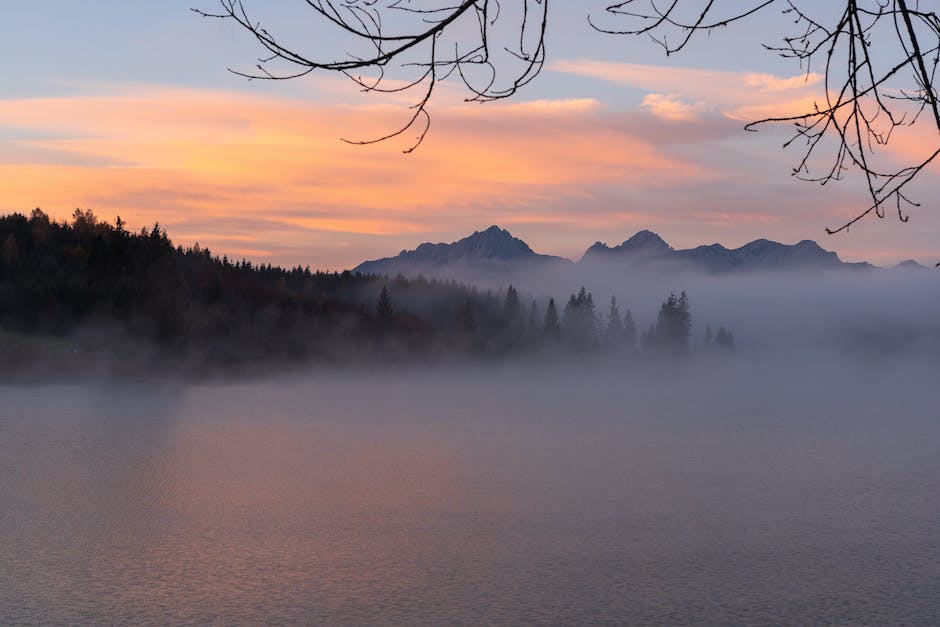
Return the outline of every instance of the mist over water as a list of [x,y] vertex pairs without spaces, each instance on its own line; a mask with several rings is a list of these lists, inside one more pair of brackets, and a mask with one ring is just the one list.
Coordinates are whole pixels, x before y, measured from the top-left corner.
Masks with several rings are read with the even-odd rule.
[[660,303],[671,293],[687,292],[691,303],[693,347],[701,345],[707,325],[714,331],[721,324],[733,331],[737,349],[756,360],[793,358],[797,362],[809,359],[848,358],[850,364],[866,358],[877,362],[888,356],[901,361],[919,360],[940,361],[940,273],[925,268],[864,271],[801,272],[750,272],[719,274],[633,270],[619,263],[597,263],[589,266],[525,272],[517,275],[481,277],[480,273],[459,278],[473,279],[496,290],[511,283],[520,291],[525,305],[527,298],[536,298],[541,303],[552,297],[561,305],[583,284],[593,295],[599,316],[604,317],[610,297],[615,296],[621,310],[630,309],[640,331],[655,323]]
[[738,623],[937,623],[940,619],[940,427],[934,360],[892,356],[874,364],[832,352],[827,358],[797,362],[779,351],[759,360],[742,353],[731,359],[626,371],[601,364],[415,369],[372,373],[318,374],[236,384],[41,385],[0,388],[0,622],[77,623],[339,622]]

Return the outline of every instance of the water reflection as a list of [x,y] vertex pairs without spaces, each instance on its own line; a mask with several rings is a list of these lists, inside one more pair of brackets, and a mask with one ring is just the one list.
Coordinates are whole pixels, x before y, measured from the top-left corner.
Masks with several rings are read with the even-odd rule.
[[[791,384],[735,390],[714,379],[665,385],[596,375],[581,380],[566,372],[532,377],[426,374],[332,378],[235,385],[2,388],[0,436],[0,623],[419,622],[936,622],[940,617],[940,559],[940,429],[929,408],[929,389],[916,401],[904,380],[883,381],[835,404],[810,375]],[[908,392],[902,413],[895,401]]]

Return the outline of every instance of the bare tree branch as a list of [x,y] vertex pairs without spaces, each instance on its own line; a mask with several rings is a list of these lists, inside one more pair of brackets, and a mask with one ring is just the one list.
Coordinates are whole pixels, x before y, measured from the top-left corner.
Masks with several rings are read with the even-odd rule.
[[600,32],[648,36],[671,54],[684,49],[695,35],[710,32],[777,4],[798,30],[796,35],[784,36],[781,44],[764,46],[783,57],[796,60],[808,77],[813,67],[823,65],[825,93],[812,109],[797,115],[771,117],[749,123],[745,128],[751,131],[766,123],[793,123],[795,132],[785,147],[801,141],[805,150],[792,174],[798,178],[823,184],[842,179],[850,170],[861,174],[872,204],[836,228],[827,228],[829,234],[844,231],[870,213],[884,218],[886,206],[893,206],[901,222],[909,221],[905,208],[919,205],[906,196],[907,185],[940,155],[940,148],[922,160],[899,167],[883,151],[897,128],[917,126],[925,108],[933,115],[927,130],[940,146],[940,115],[934,83],[940,52],[940,21],[934,11],[922,11],[918,0],[912,6],[907,0],[848,0],[829,22],[825,15],[839,4],[792,0],[771,0],[742,6],[734,1],[731,14],[719,14],[719,1],[710,0],[629,0],[607,6],[606,14],[636,26],[619,29],[594,25]]
[[[934,83],[940,58],[940,23],[936,11],[920,8],[927,0],[847,0],[843,3],[815,0],[626,0],[607,5],[598,16],[588,15],[589,24],[601,33],[649,37],[670,55],[685,49],[696,36],[724,28],[775,6],[781,9],[780,22],[797,33],[781,36],[778,43],[764,48],[799,64],[808,77],[817,65],[823,68],[825,92],[810,110],[798,114],[764,118],[745,125],[749,131],[769,123],[791,123],[795,132],[783,146],[803,145],[803,155],[791,173],[798,178],[827,185],[853,171],[863,177],[871,205],[828,233],[844,231],[870,213],[884,218],[886,207],[893,206],[900,220],[908,221],[907,208],[918,205],[907,196],[907,186],[940,156],[940,105]],[[302,0],[315,15],[359,52],[321,59],[290,45],[248,14],[247,0],[218,0],[221,9],[216,13],[193,9],[202,16],[232,21],[251,34],[266,52],[251,72],[231,70],[250,79],[288,80],[319,71],[343,73],[366,92],[418,92],[409,116],[398,129],[372,140],[345,140],[359,145],[383,141],[415,131],[415,139],[404,151],[413,152],[430,130],[429,104],[440,80],[454,79],[466,89],[466,101],[485,102],[512,97],[539,74],[545,63],[549,0]],[[884,150],[897,128],[918,126],[939,148],[918,161],[900,166]]]
[[[455,76],[469,92],[468,101],[483,102],[508,98],[534,79],[544,66],[548,0],[514,0],[514,11],[507,11],[498,0],[465,0],[450,4],[440,2],[414,3],[408,0],[303,0],[317,16],[349,38],[350,44],[370,50],[367,54],[319,59],[288,45],[249,15],[245,0],[219,0],[221,10],[215,13],[194,9],[201,16],[233,21],[252,35],[268,54],[259,60],[252,72],[231,69],[233,73],[250,79],[285,80],[301,77],[316,71],[329,71],[343,73],[364,91],[385,93],[421,90],[407,122],[393,132],[370,140],[346,140],[356,144],[369,144],[387,140],[417,129],[416,139],[404,152],[411,152],[425,139],[430,123],[428,106],[438,81]],[[511,22],[518,36],[494,50],[495,34],[504,21]],[[403,75],[407,77],[402,85],[386,88],[387,70],[393,68],[396,81]],[[359,71],[376,71],[377,77],[363,77]]]

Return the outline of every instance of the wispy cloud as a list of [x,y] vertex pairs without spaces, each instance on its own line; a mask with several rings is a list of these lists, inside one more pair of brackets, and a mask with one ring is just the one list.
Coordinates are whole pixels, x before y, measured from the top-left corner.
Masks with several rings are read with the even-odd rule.
[[[342,268],[428,240],[447,241],[493,223],[515,228],[538,250],[578,257],[585,242],[601,239],[621,241],[640,228],[662,229],[677,246],[771,235],[794,241],[819,234],[836,213],[814,187],[789,184],[785,175],[789,161],[767,140],[744,135],[739,122],[711,98],[723,88],[699,76],[700,91],[678,92],[678,78],[639,72],[656,89],[636,111],[614,110],[595,99],[519,101],[483,106],[439,104],[433,112],[432,131],[417,153],[401,155],[413,136],[375,146],[351,146],[339,138],[374,138],[399,124],[408,111],[397,105],[346,106],[226,91],[133,85],[92,95],[0,100],[0,117],[17,135],[0,143],[0,211],[27,211],[36,205],[63,219],[76,207],[90,208],[109,220],[118,214],[136,228],[158,221],[181,243],[199,242],[219,252],[257,256],[276,263]],[[759,78],[747,90],[793,96],[788,82]],[[771,106],[754,97],[737,105]],[[786,192],[768,193],[768,184]]]
[[677,96],[652,93],[645,96],[641,104],[642,108],[657,117],[673,121],[684,121],[697,119],[701,113],[709,109],[708,104],[703,102],[688,102]]
[[749,120],[776,115],[785,115],[811,110],[813,101],[821,95],[822,74],[812,73],[783,77],[765,73],[709,70],[600,61],[589,59],[555,61],[550,67],[553,71],[589,77],[629,86],[649,92],[642,105],[653,113],[669,119],[685,119],[705,111],[714,110],[734,119]]
[[[394,106],[344,107],[218,91],[135,86],[123,92],[97,96],[0,100],[0,118],[20,129],[20,139],[0,145],[0,198],[7,209],[41,206],[64,217],[76,206],[89,207],[108,217],[118,213],[131,222],[186,226],[186,218],[195,213],[209,217],[264,216],[267,221],[255,237],[273,240],[255,249],[276,249],[278,240],[291,247],[312,233],[360,235],[397,235],[436,231],[453,219],[490,212],[510,217],[523,207],[530,217],[561,198],[578,199],[604,183],[652,190],[721,176],[714,168],[665,151],[655,140],[613,123],[613,115],[593,99],[522,102],[484,108],[446,107],[435,110],[434,130],[419,151],[406,157],[400,153],[401,141],[366,147],[347,145],[339,137],[370,138],[398,125],[403,109]],[[204,243],[221,240],[225,235],[221,222],[171,234]]]

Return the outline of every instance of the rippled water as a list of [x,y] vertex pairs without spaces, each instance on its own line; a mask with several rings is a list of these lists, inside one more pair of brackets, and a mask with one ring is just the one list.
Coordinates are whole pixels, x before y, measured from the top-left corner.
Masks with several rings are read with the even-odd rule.
[[940,623],[940,422],[931,376],[864,381],[845,375],[839,395],[810,376],[740,389],[715,373],[707,381],[661,382],[594,373],[532,375],[410,372],[396,375],[318,376],[285,382],[218,385],[33,386],[0,389],[0,623],[606,623]]

